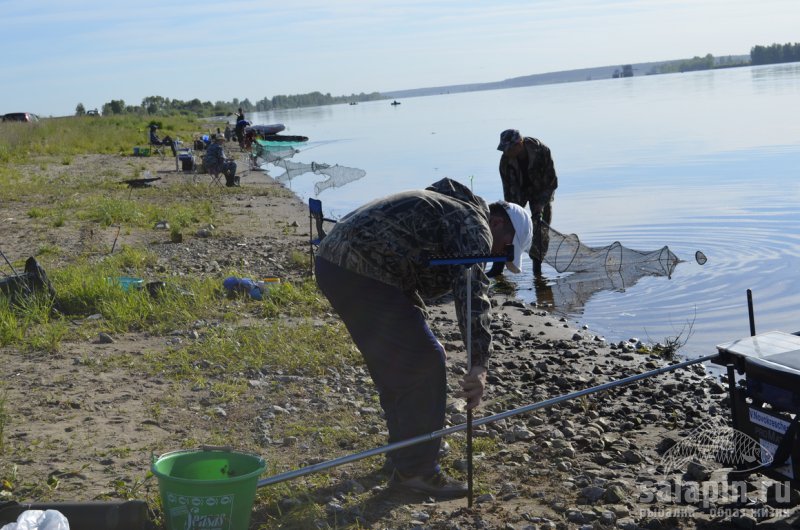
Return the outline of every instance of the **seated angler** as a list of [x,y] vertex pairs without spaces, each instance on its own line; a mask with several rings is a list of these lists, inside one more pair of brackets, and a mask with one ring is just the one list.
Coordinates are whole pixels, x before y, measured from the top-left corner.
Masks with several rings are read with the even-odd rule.
[[174,140],[170,136],[166,136],[161,140],[156,133],[158,126],[152,123],[149,127],[149,140],[151,145],[169,145],[172,151],[173,156],[177,156],[177,154]]
[[213,140],[207,149],[204,158],[204,164],[207,170],[211,174],[217,174],[222,173],[225,177],[227,187],[240,186],[240,179],[236,174],[237,164],[231,159],[226,157],[223,147],[225,140],[224,135],[218,134],[214,136]]

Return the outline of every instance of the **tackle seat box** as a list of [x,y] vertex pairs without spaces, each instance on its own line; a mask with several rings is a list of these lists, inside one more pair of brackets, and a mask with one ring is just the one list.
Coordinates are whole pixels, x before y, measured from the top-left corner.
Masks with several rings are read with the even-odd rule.
[[796,350],[778,354],[770,355],[763,358],[745,358],[745,369],[747,393],[753,400],[767,403],[779,410],[793,414],[800,413],[800,350]]
[[[790,426],[795,415],[800,414],[800,336],[781,332],[767,332],[717,346],[720,356],[712,362],[730,367],[728,384],[731,398],[732,427],[758,441],[761,448],[759,462],[764,461],[764,449],[774,455]],[[800,486],[800,444],[796,437],[790,448],[788,461],[779,466],[759,471],[765,475],[776,480],[790,479],[794,487]],[[734,370],[745,377],[744,385],[737,386]]]
[[194,168],[194,157],[192,151],[189,149],[181,149],[178,153],[178,158],[181,163],[181,167],[183,171],[192,171]]

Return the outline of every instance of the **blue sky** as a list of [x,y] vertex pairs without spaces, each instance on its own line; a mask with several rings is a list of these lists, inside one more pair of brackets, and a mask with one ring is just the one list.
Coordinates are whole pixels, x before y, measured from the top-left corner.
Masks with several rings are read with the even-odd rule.
[[2,19],[0,71],[0,113],[22,111],[55,116],[72,114],[80,101],[89,110],[117,98],[136,105],[146,96],[157,95],[175,99],[213,101],[249,98],[252,102],[279,94],[296,94],[315,91],[336,95],[490,81],[559,70],[683,58],[710,53],[716,56],[747,54],[753,45],[800,41],[800,0],[431,0],[379,1],[345,0],[246,0],[173,2],[144,0],[133,2],[82,0],[0,0]]

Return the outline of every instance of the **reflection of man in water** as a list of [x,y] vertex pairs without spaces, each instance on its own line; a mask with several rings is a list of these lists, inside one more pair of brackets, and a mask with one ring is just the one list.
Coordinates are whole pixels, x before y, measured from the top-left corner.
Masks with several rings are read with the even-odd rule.
[[534,290],[536,295],[537,305],[541,307],[555,308],[555,300],[552,288],[548,283],[547,280],[542,277],[537,275],[534,279]]

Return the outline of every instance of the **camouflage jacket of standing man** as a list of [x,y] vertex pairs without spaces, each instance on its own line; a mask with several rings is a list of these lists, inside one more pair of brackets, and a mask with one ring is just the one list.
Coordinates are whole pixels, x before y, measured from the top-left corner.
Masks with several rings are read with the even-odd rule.
[[525,157],[509,157],[504,154],[500,160],[499,170],[503,187],[504,199],[524,207],[530,202],[532,211],[535,215],[537,208],[540,212],[545,205],[553,200],[554,193],[559,184],[549,148],[536,138],[524,137],[523,141]]
[[[423,299],[432,299],[453,292],[457,317],[462,336],[466,338],[466,307],[467,297],[464,265],[428,267],[428,256],[489,254],[492,246],[492,235],[489,225],[489,208],[483,199],[475,195],[465,186],[446,177],[423,190],[403,192],[368,203],[340,219],[319,246],[319,256],[345,269],[402,289],[421,310],[425,309]],[[479,266],[472,280],[472,365],[488,367],[491,345],[488,287],[489,280]]]

